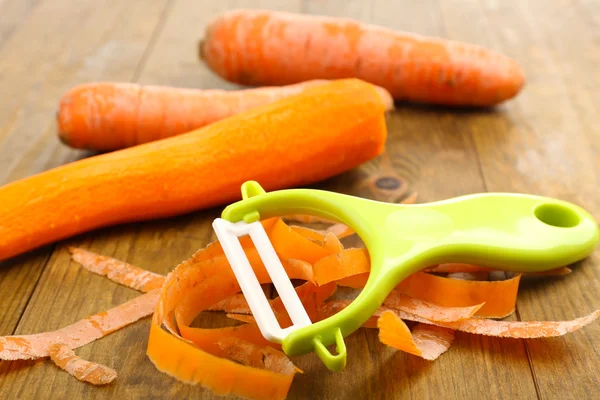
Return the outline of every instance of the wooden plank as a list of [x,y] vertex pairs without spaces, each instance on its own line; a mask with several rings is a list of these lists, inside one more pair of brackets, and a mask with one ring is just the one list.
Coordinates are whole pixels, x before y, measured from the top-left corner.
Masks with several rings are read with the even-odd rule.
[[14,31],[17,25],[21,23],[32,10],[38,2],[38,0],[2,0],[0,3],[0,49]]
[[[600,216],[598,188],[599,181],[600,138],[597,131],[599,121],[597,100],[600,93],[600,77],[597,72],[600,50],[597,39],[597,23],[600,10],[597,2],[587,2],[588,10],[571,2],[556,2],[552,5],[542,1],[526,2],[483,2],[464,8],[464,3],[444,0],[442,4],[446,23],[458,39],[464,39],[472,25],[465,26],[461,21],[472,20],[485,43],[517,58],[525,68],[528,76],[528,83],[522,94],[508,106],[512,111],[509,119],[490,115],[472,132],[481,160],[485,181],[490,191],[506,191],[527,192],[555,197],[574,202],[588,209],[597,220]],[[593,371],[600,367],[600,326],[595,322],[581,331],[560,339],[526,342],[539,395],[544,398],[594,398],[599,396],[598,380]],[[600,308],[600,301],[595,295],[600,289],[599,255],[597,250],[590,258],[576,266],[573,274],[565,277],[523,284],[518,304],[519,316],[524,320],[554,320],[575,318]]]
[[[101,79],[128,80],[132,77],[167,1],[143,2],[113,2],[102,7],[92,1],[73,4],[56,1],[45,1],[38,4],[16,27],[13,33],[0,49],[0,85],[3,89],[0,101],[0,182],[9,182],[76,159],[87,154],[67,149],[55,137],[54,116],[59,96],[71,86],[86,81]],[[52,321],[62,326],[65,322],[60,304],[53,308],[55,319],[36,312],[38,305],[32,306],[29,301],[38,280],[44,282],[54,277],[39,278],[49,257],[52,245],[28,254],[0,263],[0,281],[4,290],[0,303],[0,308],[6,310],[0,325],[2,334],[13,334],[18,322],[22,323],[19,332],[26,332],[28,324],[47,323],[51,326]],[[39,397],[45,390],[19,381],[18,376],[29,368],[22,368],[32,363],[13,363],[1,362],[0,369],[2,374],[0,398],[15,396],[26,398]],[[46,305],[53,306],[55,292],[44,292]],[[65,264],[61,262],[56,265],[59,273],[65,273]],[[25,305],[29,305],[27,315],[22,316]],[[65,288],[54,287],[55,291],[60,292]],[[83,295],[79,300],[85,304],[86,300]]]
[[[351,17],[396,28],[493,45],[516,57],[526,53],[525,43],[514,47],[515,33],[509,29],[515,21],[511,10],[502,5],[442,1],[442,12],[437,2],[322,2],[228,1],[210,3],[187,0],[175,2],[171,8],[148,10],[141,2],[121,7],[140,7],[128,12],[141,20],[128,27],[118,21],[117,13],[105,10],[96,15],[83,6],[70,11],[82,27],[72,43],[55,28],[26,26],[30,33],[58,36],[56,46],[23,51],[30,63],[40,54],[40,71],[33,66],[19,75],[10,95],[0,98],[0,138],[10,138],[1,143],[25,147],[29,160],[16,162],[0,149],[0,174],[6,164],[11,168],[4,179],[11,180],[80,156],[74,152],[57,153],[42,140],[28,151],[30,126],[42,127],[51,138],[51,110],[68,78],[60,76],[70,63],[75,64],[73,82],[99,78],[127,80],[133,77],[145,83],[193,87],[237,87],[223,82],[198,63],[195,48],[204,24],[215,12],[232,7],[263,7]],[[421,201],[431,201],[487,189],[504,188],[545,193],[544,181],[559,180],[542,170],[537,180],[518,175],[520,158],[530,163],[536,159],[524,150],[541,139],[530,132],[529,113],[537,116],[533,128],[554,128],[551,122],[540,122],[545,115],[539,99],[522,97],[495,112],[457,113],[435,108],[402,105],[388,117],[389,136],[387,156],[316,186],[371,197],[375,196],[361,183],[379,173],[398,172],[409,191],[418,190]],[[522,341],[508,341],[458,334],[452,349],[433,364],[381,346],[374,331],[361,330],[347,340],[351,354],[348,368],[341,374],[328,373],[314,355],[299,357],[296,363],[307,372],[295,380],[289,398],[396,398],[400,396],[419,398],[537,398]],[[209,223],[219,210],[211,210],[177,218],[101,230],[63,242],[53,254],[16,332],[25,333],[54,329],[132,298],[136,293],[80,269],[68,260],[66,244],[75,244],[164,274],[214,237]],[[121,377],[106,388],[96,388],[80,383],[46,362],[1,363],[0,398],[84,397],[105,398],[121,395],[149,398],[184,397],[217,398],[199,387],[182,384],[156,371],[145,355],[149,322],[144,320],[77,351],[78,355],[116,368]],[[568,394],[556,388],[566,370],[559,364],[566,356],[585,363],[595,358],[582,353],[591,350],[597,334],[586,336],[584,342],[575,357],[561,345],[529,350],[542,395],[552,398],[554,393]],[[565,130],[578,116],[585,121],[577,130],[592,137],[587,125],[596,122],[594,104],[587,98],[595,93],[584,88],[583,94],[568,90],[563,82],[559,90],[578,100],[562,100],[570,115],[551,120]],[[100,62],[85,66],[77,65],[87,51],[103,47],[100,36],[121,37],[138,28],[135,42],[147,44],[151,35],[156,37],[143,57],[144,50],[104,50],[99,56]],[[529,68],[545,79],[565,78],[547,66],[543,48]],[[518,305],[525,320],[528,304],[544,305],[535,292],[547,285],[530,286]],[[572,196],[585,177],[598,178],[592,173],[563,184],[556,192]],[[574,394],[592,393],[592,374],[582,375],[582,367],[574,367],[577,379],[583,380],[583,390]],[[25,270],[10,267],[9,273],[25,273],[23,294],[32,291],[34,284]],[[544,312],[574,317],[558,297],[551,302],[558,309]],[[580,297],[592,297],[598,289],[579,279]],[[11,315],[19,316],[27,297],[12,298]],[[577,144],[571,150],[582,150],[585,167],[599,159]],[[565,172],[570,178],[579,173],[574,166],[554,166],[551,172]],[[70,62],[53,66],[51,59],[65,52]],[[49,252],[43,252],[26,262],[43,264]],[[45,3],[39,6],[56,18],[62,14]],[[476,149],[482,158],[487,182],[483,182]],[[205,317],[202,326],[216,326],[220,321]],[[543,353],[560,352],[564,357],[543,359]],[[483,11],[496,12],[490,28]],[[0,58],[0,83],[8,68]],[[12,53],[18,55],[19,49],[9,41],[0,53],[10,46]],[[38,105],[32,100],[38,93],[46,93]],[[587,143],[593,150],[599,147],[593,136]],[[117,28],[105,29],[106,21],[113,19]],[[585,189],[586,197],[597,184],[596,179]],[[27,20],[42,23],[35,11]],[[28,89],[29,98],[18,91],[19,85]],[[562,300],[571,298],[571,293],[562,292]],[[524,167],[527,172],[534,170],[535,163]],[[573,60],[573,72],[582,72]],[[585,64],[586,73],[592,73],[591,64]],[[545,152],[540,165],[550,160]],[[561,156],[556,148],[547,154]],[[528,302],[529,292],[538,302]],[[526,19],[524,10],[519,10],[522,20]],[[20,281],[6,278],[0,283]],[[39,80],[31,75],[42,72]],[[514,177],[515,183],[502,181]],[[30,106],[18,112],[22,104]],[[13,137],[19,131],[23,139]],[[141,9],[149,14],[139,16]]]
[[260,9],[270,9],[282,11],[299,12],[302,4],[301,0],[287,1],[283,2],[274,0],[237,0],[206,2],[200,2],[192,0],[180,0],[174,6],[148,59],[137,81],[144,84],[154,84],[193,88],[211,88],[234,89],[242,86],[225,81],[210,71],[198,58],[198,44],[203,35],[206,24],[219,13],[231,9],[239,8]]

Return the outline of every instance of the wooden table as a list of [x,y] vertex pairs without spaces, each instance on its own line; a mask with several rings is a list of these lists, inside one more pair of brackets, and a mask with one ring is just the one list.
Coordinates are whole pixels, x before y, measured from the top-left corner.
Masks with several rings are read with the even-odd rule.
[[[215,1],[181,0],[78,1],[56,0],[0,0],[0,182],[10,182],[89,155],[65,147],[56,139],[54,118],[58,99],[65,90],[85,81],[112,80],[202,88],[235,87],[219,79],[198,61],[195,48],[206,22],[216,13],[227,8],[256,7],[350,17],[385,26],[481,44],[517,58],[527,70],[528,86],[517,98],[493,111],[461,111],[402,105],[388,117],[389,137],[386,162],[408,183],[408,193],[416,190],[422,203],[482,191],[525,192],[556,197],[580,204],[600,220],[600,3],[594,0],[474,1],[447,0],[399,1],[379,0]],[[532,399],[600,398],[600,323],[596,322],[576,333],[552,340],[503,340],[458,333],[453,348],[433,363],[386,348],[378,342],[376,332],[361,330],[347,341],[351,352],[348,368],[341,374],[328,373],[313,354],[296,360],[306,373],[295,379],[289,398],[357,398]],[[219,212],[215,209],[168,220],[127,225],[93,232],[0,263],[0,335],[21,334],[52,330],[135,297],[136,293],[75,266],[69,259],[67,245],[78,245],[164,274],[214,237],[209,223]],[[163,398],[214,397],[202,388],[182,384],[158,372],[144,354],[149,326],[148,318],[76,351],[83,357],[115,368],[121,376],[112,384],[101,389],[80,383],[48,362],[0,362],[0,398]],[[572,319],[600,308],[600,251],[574,267],[572,275],[522,284],[515,320]],[[381,159],[323,183],[320,187],[368,196],[358,185],[382,167]]]

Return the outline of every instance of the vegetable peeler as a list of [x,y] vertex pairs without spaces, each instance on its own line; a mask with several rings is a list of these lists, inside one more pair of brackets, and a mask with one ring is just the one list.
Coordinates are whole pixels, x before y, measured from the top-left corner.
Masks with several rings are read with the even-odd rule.
[[[544,271],[571,264],[588,256],[598,244],[599,228],[592,216],[583,209],[571,203],[551,198],[524,194],[494,193],[473,194],[431,203],[406,205],[380,202],[327,191],[308,189],[288,189],[266,193],[256,181],[248,181],[242,185],[242,200],[227,207],[213,223],[214,229],[263,336],[269,341],[281,343],[284,352],[291,356],[314,351],[331,371],[340,371],[345,367],[347,355],[344,338],[362,326],[377,309],[397,284],[413,273],[436,264],[458,262],[475,264],[487,267],[520,272]],[[367,247],[371,264],[371,271],[364,289],[350,305],[335,315],[312,324],[259,220],[288,214],[311,214],[346,224],[358,234]],[[294,325],[284,329],[280,327],[237,237],[250,235]],[[336,344],[336,354],[332,354],[326,346]]]

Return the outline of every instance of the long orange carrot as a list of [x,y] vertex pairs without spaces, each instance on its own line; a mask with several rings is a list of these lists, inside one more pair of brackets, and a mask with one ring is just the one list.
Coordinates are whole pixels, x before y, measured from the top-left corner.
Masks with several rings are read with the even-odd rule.
[[356,77],[385,88],[396,98],[420,102],[453,105],[491,106],[515,96],[524,84],[524,72],[517,62],[506,56],[478,46],[401,32],[346,19],[257,10],[233,10],[220,15],[209,23],[204,38],[200,44],[200,56],[217,75],[233,82],[256,85],[283,85],[313,79],[333,79]]
[[241,184],[247,180],[257,180],[268,190],[297,186],[321,180],[356,166],[380,154],[386,139],[384,105],[374,85],[351,79],[324,84],[307,90],[300,94],[234,116],[190,133],[79,161],[0,187],[0,260],[70,236],[104,226],[176,215],[237,200]]
[[[139,84],[107,82],[82,84],[73,88],[63,95],[60,101],[57,115],[58,133],[60,139],[66,144],[72,147],[106,151],[125,148],[185,133],[247,110],[298,94],[309,88],[328,83],[324,80],[314,80],[293,85],[232,91],[187,89],[163,86],[145,86]],[[380,94],[388,109],[393,108],[393,100],[386,90],[378,88]]]

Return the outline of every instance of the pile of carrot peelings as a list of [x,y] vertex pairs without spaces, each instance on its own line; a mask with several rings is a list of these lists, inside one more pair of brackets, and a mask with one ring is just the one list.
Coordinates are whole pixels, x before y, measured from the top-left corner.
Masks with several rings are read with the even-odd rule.
[[[159,370],[187,383],[198,384],[219,394],[229,394],[256,399],[280,399],[286,397],[295,374],[301,372],[277,345],[266,341],[261,335],[219,243],[215,241],[179,265],[166,277],[111,258],[75,248],[70,249],[74,261],[92,272],[145,293],[124,304],[92,316],[56,331],[37,334],[0,337],[0,360],[49,358],[58,366],[82,381],[98,385],[110,383],[118,375],[110,368],[79,358],[74,350],[153,313],[147,351],[148,357]],[[378,329],[380,341],[386,345],[428,360],[434,360],[450,348],[456,331],[510,338],[540,338],[560,336],[579,329],[597,318],[600,311],[571,321],[549,322],[499,321],[514,312],[520,276],[464,264],[442,264],[412,275],[397,286],[373,316],[366,322],[365,327]],[[296,289],[312,321],[317,321],[332,315],[348,305],[352,299],[335,299],[336,287],[362,288],[370,269],[368,253],[364,248],[344,248],[339,238],[354,234],[346,227],[337,223],[320,230],[286,224],[281,218],[262,221],[263,225],[290,278],[303,282]],[[193,327],[192,322],[203,310],[224,311],[231,318],[243,322],[237,326],[212,329]],[[241,243],[260,283],[269,283],[270,279],[258,254],[249,238],[244,237]],[[279,299],[274,298],[271,305],[282,326],[290,325],[290,321]],[[565,267],[544,274],[564,275],[571,271]],[[295,216],[296,221],[315,222],[310,216]],[[405,321],[413,321],[410,329]]]

